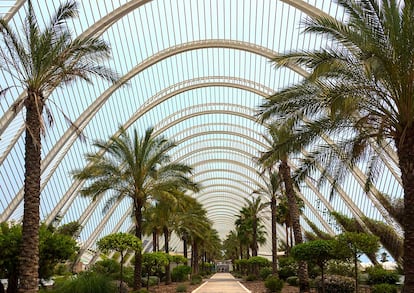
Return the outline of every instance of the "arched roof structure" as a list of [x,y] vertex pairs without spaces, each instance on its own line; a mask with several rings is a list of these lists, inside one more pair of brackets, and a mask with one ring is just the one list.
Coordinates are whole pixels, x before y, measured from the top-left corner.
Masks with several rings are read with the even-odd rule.
[[[105,139],[116,133],[122,124],[127,130],[136,129],[141,133],[150,126],[154,126],[157,132],[176,141],[179,145],[172,153],[173,159],[194,166],[194,178],[202,182],[204,190],[194,195],[206,208],[209,216],[223,239],[233,226],[236,213],[244,203],[243,199],[264,183],[251,159],[265,149],[266,143],[262,136],[265,128],[256,121],[255,112],[266,96],[301,79],[307,72],[301,68],[288,68],[274,69],[269,59],[279,53],[295,49],[311,49],[327,44],[328,40],[300,33],[301,21],[309,15],[328,15],[341,20],[343,14],[331,0],[205,0],[201,1],[187,0],[130,0],[100,1],[80,0],[80,16],[70,25],[75,35],[100,36],[112,45],[113,57],[106,65],[115,69],[127,85],[112,85],[96,79],[93,85],[78,81],[68,87],[55,89],[48,97],[51,109],[54,113],[55,125],[48,129],[43,142],[41,220],[50,222],[59,214],[63,223],[78,220],[83,226],[80,236],[84,251],[94,249],[96,240],[109,233],[128,230],[131,225],[129,204],[126,200],[116,205],[103,216],[102,209],[106,195],[94,202],[76,195],[84,182],[74,181],[70,175],[72,171],[85,166],[84,154],[93,150],[91,143],[94,139]],[[358,166],[338,191],[339,195],[329,201],[329,187],[318,188],[309,178],[301,188],[300,195],[305,201],[304,215],[329,234],[338,232],[327,211],[337,210],[358,219],[363,215],[392,224],[401,234],[401,228],[392,220],[375,197],[375,192],[388,194],[393,199],[402,198],[402,191],[395,154],[391,148],[382,160],[382,173],[372,194],[366,195],[363,190],[364,166]],[[23,157],[23,110],[14,108],[14,102],[23,94],[13,78],[0,71],[1,88],[11,88],[0,101],[0,221],[20,220],[23,212],[22,207],[24,170]],[[25,15],[25,0],[5,1],[0,8],[0,14],[19,30]],[[47,21],[58,6],[58,0],[33,0],[34,9],[41,20]],[[74,130],[66,124],[61,110],[86,134],[86,143],[78,139]],[[263,255],[269,255],[270,244],[261,248]]]

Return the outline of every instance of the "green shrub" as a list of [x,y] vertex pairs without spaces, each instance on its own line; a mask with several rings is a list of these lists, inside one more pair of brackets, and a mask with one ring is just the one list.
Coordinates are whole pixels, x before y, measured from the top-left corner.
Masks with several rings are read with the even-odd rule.
[[113,259],[105,259],[95,263],[91,268],[90,270],[99,274],[104,275],[114,280],[118,278],[120,273],[120,263],[119,263]]
[[251,267],[256,266],[261,267],[265,267],[269,265],[270,263],[270,261],[266,258],[259,256],[252,256],[247,260],[247,264]]
[[289,277],[292,276],[296,276],[297,274],[298,266],[296,261],[291,257],[283,257],[279,259],[279,278],[285,280]]
[[58,264],[55,268],[55,275],[63,276],[67,275],[71,275],[73,273],[71,273],[67,264],[65,264],[62,263]]
[[130,266],[125,266],[127,267],[124,267],[123,275],[123,279],[126,284],[131,288],[133,287],[134,283],[134,268]]
[[272,268],[268,267],[264,267],[260,269],[259,275],[261,280],[266,280],[267,277],[273,273]]
[[182,282],[187,280],[188,278],[188,273],[189,275],[191,271],[191,267],[186,265],[181,265],[174,268],[173,269],[171,273],[171,275],[172,281],[177,282]]
[[246,281],[256,281],[257,279],[257,277],[255,275],[251,274],[246,277]]
[[202,281],[202,277],[199,275],[195,275],[191,276],[191,283],[190,281],[191,285],[193,285],[200,284]]
[[282,289],[284,285],[282,280],[275,276],[270,276],[266,279],[265,283],[265,287],[271,292],[281,292]]
[[211,263],[205,262],[201,267],[201,272],[206,275],[211,274],[211,273],[213,270],[215,266],[213,263]]
[[366,271],[368,274],[368,284],[385,284],[383,283],[390,284],[396,284],[399,280],[399,276],[397,272],[395,271],[389,271],[384,269],[380,266],[376,266],[368,268],[367,267]]
[[355,273],[354,270],[354,266],[351,262],[347,262],[338,260],[331,260],[327,262],[326,270],[326,274],[333,275],[340,275],[349,277],[353,277]]
[[286,280],[287,283],[292,286],[298,286],[299,283],[298,278],[297,276],[290,276],[292,277],[288,277]]
[[239,259],[234,261],[235,265],[242,274],[246,273],[247,272],[248,264],[249,264],[247,259]]
[[179,284],[176,289],[176,292],[187,292],[187,288],[186,285],[182,284]]
[[[158,277],[156,276],[149,276],[149,286],[153,286],[158,285],[160,281]],[[144,288],[147,284],[148,277],[142,277],[142,281],[141,282],[142,286],[144,286]]]
[[397,287],[396,285],[388,284],[384,283],[386,284],[378,284],[374,285],[371,289],[371,293],[397,293]]
[[234,272],[236,271],[232,272],[232,275],[236,278],[238,278],[240,279],[244,276],[239,272]]
[[85,272],[78,275],[78,277],[70,279],[57,286],[54,292],[65,293],[94,293],[98,292],[103,293],[112,293],[116,291],[116,285],[112,281],[112,280],[103,275],[92,272]]
[[[325,277],[325,292],[328,293],[353,293],[355,289],[355,281],[353,278],[337,275],[328,275],[326,276]],[[315,280],[316,287],[318,288],[319,292],[322,292],[322,278],[318,276]]]

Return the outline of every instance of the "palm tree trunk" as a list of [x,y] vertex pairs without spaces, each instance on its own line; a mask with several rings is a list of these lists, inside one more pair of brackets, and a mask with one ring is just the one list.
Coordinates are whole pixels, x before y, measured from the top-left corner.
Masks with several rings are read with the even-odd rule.
[[252,230],[253,235],[252,252],[252,256],[257,256],[258,252],[257,235],[257,220],[255,217],[253,220],[253,232]]
[[155,229],[154,229],[152,233],[153,248],[153,252],[156,252],[157,250],[157,233]]
[[[14,271],[14,272],[10,274],[8,278],[8,282],[7,293],[14,293],[18,292],[18,275],[16,271]],[[0,291],[1,293],[1,289]]]
[[[142,252],[138,250],[135,254],[134,278],[134,285],[133,289],[136,290],[140,290],[141,288],[142,274]],[[134,205],[135,209],[134,214],[135,212],[136,227],[136,231],[135,236],[139,238],[140,239],[142,239],[142,204],[140,200],[136,198],[134,201],[135,201]]]
[[276,210],[277,202],[275,196],[272,196],[271,201],[271,215],[272,243],[272,273],[274,276],[278,276],[277,263],[277,235]]
[[183,235],[182,239],[183,241],[183,254],[185,258],[188,258],[187,240],[187,235]]
[[25,103],[26,111],[26,126],[25,149],[25,168],[24,191],[24,208],[22,234],[22,241],[20,259],[20,279],[19,292],[38,292],[39,247],[39,227],[40,215],[39,211],[40,201],[41,155],[41,135],[40,120],[43,109],[43,105],[38,102],[34,93],[28,92],[28,98]]
[[[169,231],[167,227],[164,227],[163,229],[165,244],[164,242],[165,249],[165,253],[168,254],[169,252]],[[167,285],[171,283],[170,265],[170,263],[168,263],[165,267],[166,278],[165,283]]]
[[206,253],[203,247],[201,255],[202,256],[201,259],[201,272],[204,272],[205,271],[205,267]]
[[[404,191],[404,219],[403,223],[404,231],[404,272],[405,278],[403,292],[405,293],[410,292],[414,292],[414,266],[412,265],[414,262],[414,225],[411,224],[414,222],[414,149],[414,125],[405,130],[405,135],[399,135],[395,142],[399,159],[399,163],[401,172],[402,183]],[[400,143],[401,136],[403,139]]]
[[243,246],[241,242],[241,240],[239,245],[240,247],[240,259],[243,259]]
[[193,274],[197,274],[199,273],[198,258],[198,246],[196,241],[193,241],[192,248],[192,254],[193,270]]
[[[282,160],[279,169],[280,175],[281,173],[283,179],[290,212],[290,216],[294,233],[295,245],[298,244],[303,243],[303,240],[299,218],[299,211],[294,190],[290,172],[290,168],[286,160]],[[300,260],[299,264],[298,275],[299,280],[300,292],[309,292],[309,284],[307,266],[306,262]]]
[[285,223],[286,239],[286,255],[289,256],[290,249],[289,242],[289,235],[288,222]]

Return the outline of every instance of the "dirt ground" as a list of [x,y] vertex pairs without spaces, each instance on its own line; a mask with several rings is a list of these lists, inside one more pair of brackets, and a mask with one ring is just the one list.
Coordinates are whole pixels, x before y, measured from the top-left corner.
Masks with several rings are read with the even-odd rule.
[[195,289],[201,285],[199,284],[195,285],[191,285],[190,282],[186,282],[184,283],[172,283],[168,285],[161,284],[157,286],[153,286],[149,288],[149,292],[154,293],[176,293],[177,291],[176,292],[177,287],[181,284],[183,284],[186,286],[187,290],[187,292],[191,292]]
[[[243,285],[253,293],[266,293],[267,291],[266,287],[264,286],[264,282],[262,281],[254,281],[250,282],[241,282]],[[299,291],[300,290],[296,287],[285,285],[286,286],[282,289],[282,293],[298,293]]]

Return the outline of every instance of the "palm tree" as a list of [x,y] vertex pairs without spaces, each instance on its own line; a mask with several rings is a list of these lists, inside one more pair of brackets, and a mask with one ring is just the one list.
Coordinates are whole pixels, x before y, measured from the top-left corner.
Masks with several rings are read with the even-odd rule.
[[174,228],[178,235],[180,235],[183,242],[183,251],[184,257],[188,258],[187,251],[188,243],[191,243],[193,238],[202,239],[204,235],[205,231],[209,230],[210,224],[206,216],[206,211],[199,202],[192,198],[187,198],[186,203],[186,208],[182,214],[179,218],[175,228]]
[[[272,99],[267,108],[276,117],[299,117],[305,114],[312,120],[304,125],[300,135],[305,137],[310,129],[334,135],[344,130],[350,130],[339,146],[352,151],[351,164],[361,160],[373,162],[373,157],[366,158],[370,144],[382,149],[386,145],[394,145],[398,156],[404,195],[404,269],[405,281],[404,292],[414,292],[414,266],[408,265],[414,262],[414,228],[411,224],[414,220],[414,209],[411,208],[414,203],[414,157],[412,156],[414,144],[414,105],[413,101],[414,91],[414,60],[413,56],[414,46],[414,3],[410,1],[387,1],[371,0],[351,1],[339,0],[339,4],[346,14],[343,21],[321,16],[308,19],[305,24],[305,31],[325,36],[333,42],[330,48],[304,52],[294,52],[279,56],[274,59],[277,66],[293,65],[306,66],[311,75],[301,83],[281,92],[278,98]],[[370,180],[376,173],[372,172],[368,176]]]
[[[0,69],[14,77],[25,91],[25,95],[14,103],[15,109],[25,108],[25,169],[24,194],[23,238],[20,257],[22,265],[20,267],[20,292],[38,292],[39,230],[40,179],[41,173],[41,135],[45,133],[45,124],[52,124],[53,120],[51,113],[47,106],[47,97],[56,87],[60,87],[79,79],[91,82],[90,76],[95,75],[115,83],[118,77],[115,73],[101,65],[110,55],[110,47],[100,39],[92,38],[73,38],[70,30],[67,26],[67,22],[78,15],[78,4],[72,0],[61,4],[49,22],[41,29],[33,9],[32,2],[29,0],[25,24],[23,33],[16,33],[4,18],[0,19],[0,34],[4,47],[0,56]],[[47,123],[43,119],[43,113],[47,114]]]
[[[178,189],[183,192],[187,190],[198,191],[198,186],[187,177],[193,170],[188,166],[183,164],[171,162],[168,153],[176,144],[162,137],[154,137],[152,128],[147,129],[144,136],[140,137],[135,129],[131,138],[125,130],[120,128],[120,136],[112,136],[108,142],[97,140],[94,144],[99,150],[95,153],[86,154],[86,159],[89,164],[82,170],[74,170],[74,178],[80,180],[86,180],[91,183],[80,190],[81,195],[96,199],[99,195],[112,190],[111,196],[106,202],[104,212],[117,201],[129,198],[132,204],[136,226],[135,235],[141,239],[142,235],[142,226],[143,208],[146,203],[153,199],[158,200],[167,195],[174,197]],[[142,255],[139,251],[136,255],[134,278],[134,291],[141,287]]]
[[281,195],[281,180],[280,176],[278,172],[273,172],[268,168],[268,180],[265,179],[265,187],[262,187],[253,192],[255,193],[263,195],[270,197],[271,219],[272,243],[272,272],[274,276],[278,276],[277,265],[278,267],[277,260],[277,202]]
[[252,199],[246,198],[245,199],[246,204],[245,205],[240,212],[245,224],[248,225],[251,230],[251,236],[252,236],[251,240],[252,256],[258,256],[258,237],[260,233],[259,228],[262,227],[260,224],[265,217],[263,215],[263,211],[269,206],[269,202],[262,202],[262,197],[252,197]]
[[[173,231],[180,231],[180,226],[182,223],[182,218],[186,217],[185,213],[192,208],[194,202],[193,198],[185,194],[182,191],[178,190],[176,191],[172,191],[171,194],[166,193],[161,195],[156,204],[153,208],[157,218],[156,222],[157,222],[164,236],[164,250],[166,254],[169,254],[169,244],[170,236]],[[165,271],[166,277],[165,283],[167,284],[171,283],[170,264],[168,264]]]
[[204,241],[201,243],[200,248],[202,252],[202,269],[205,273],[206,266],[205,268],[205,262],[210,262],[215,259],[221,259],[221,243],[220,238],[217,231],[211,227],[208,231],[204,236]]
[[[285,226],[285,236],[286,252],[285,250],[286,255],[289,255],[289,252],[291,247],[289,244],[289,229],[291,232],[291,222],[292,224],[290,217],[289,209],[286,196],[282,196],[278,204],[277,203],[276,221],[277,223],[284,224]],[[294,241],[292,237],[291,242]]]
[[[239,246],[240,254],[240,259],[246,258],[246,259],[250,258],[250,251],[252,240],[252,227],[251,223],[248,222],[248,220],[244,214],[240,211],[239,215],[237,215],[237,219],[235,221],[235,225],[240,247]],[[243,251],[244,247],[246,252],[245,257]]]
[[152,242],[153,252],[157,252],[159,249],[159,236],[162,232],[162,228],[160,222],[159,223],[160,218],[158,217],[158,213],[156,204],[154,205],[150,205],[144,209],[143,213],[143,217],[142,226],[143,234],[148,236],[152,234]]
[[[294,190],[294,183],[291,176],[291,171],[288,162],[288,154],[299,148],[298,144],[285,144],[285,142],[289,140],[291,136],[291,125],[288,123],[286,127],[281,127],[277,124],[269,125],[268,130],[270,137],[265,137],[269,144],[268,150],[262,153],[258,161],[264,168],[271,168],[278,164],[279,166],[279,173],[282,179],[289,209],[289,214],[294,234],[295,244],[303,243],[303,237],[300,222],[300,211],[297,202],[297,197]],[[307,268],[307,264],[300,260],[299,265],[298,274],[301,292],[305,292],[309,291],[309,285]]]
[[231,259],[233,264],[235,263],[235,260],[239,259],[239,240],[237,236],[237,232],[233,230],[231,230],[227,235],[225,240],[223,242],[224,257],[227,259]]
[[188,237],[191,242],[191,260],[192,274],[199,274],[199,256],[200,248],[205,240],[205,235],[209,235],[208,234],[212,228],[212,224],[210,220],[206,217],[206,211],[202,207],[200,203],[193,213],[199,215],[196,225],[196,229],[191,228],[187,231],[189,232]]

